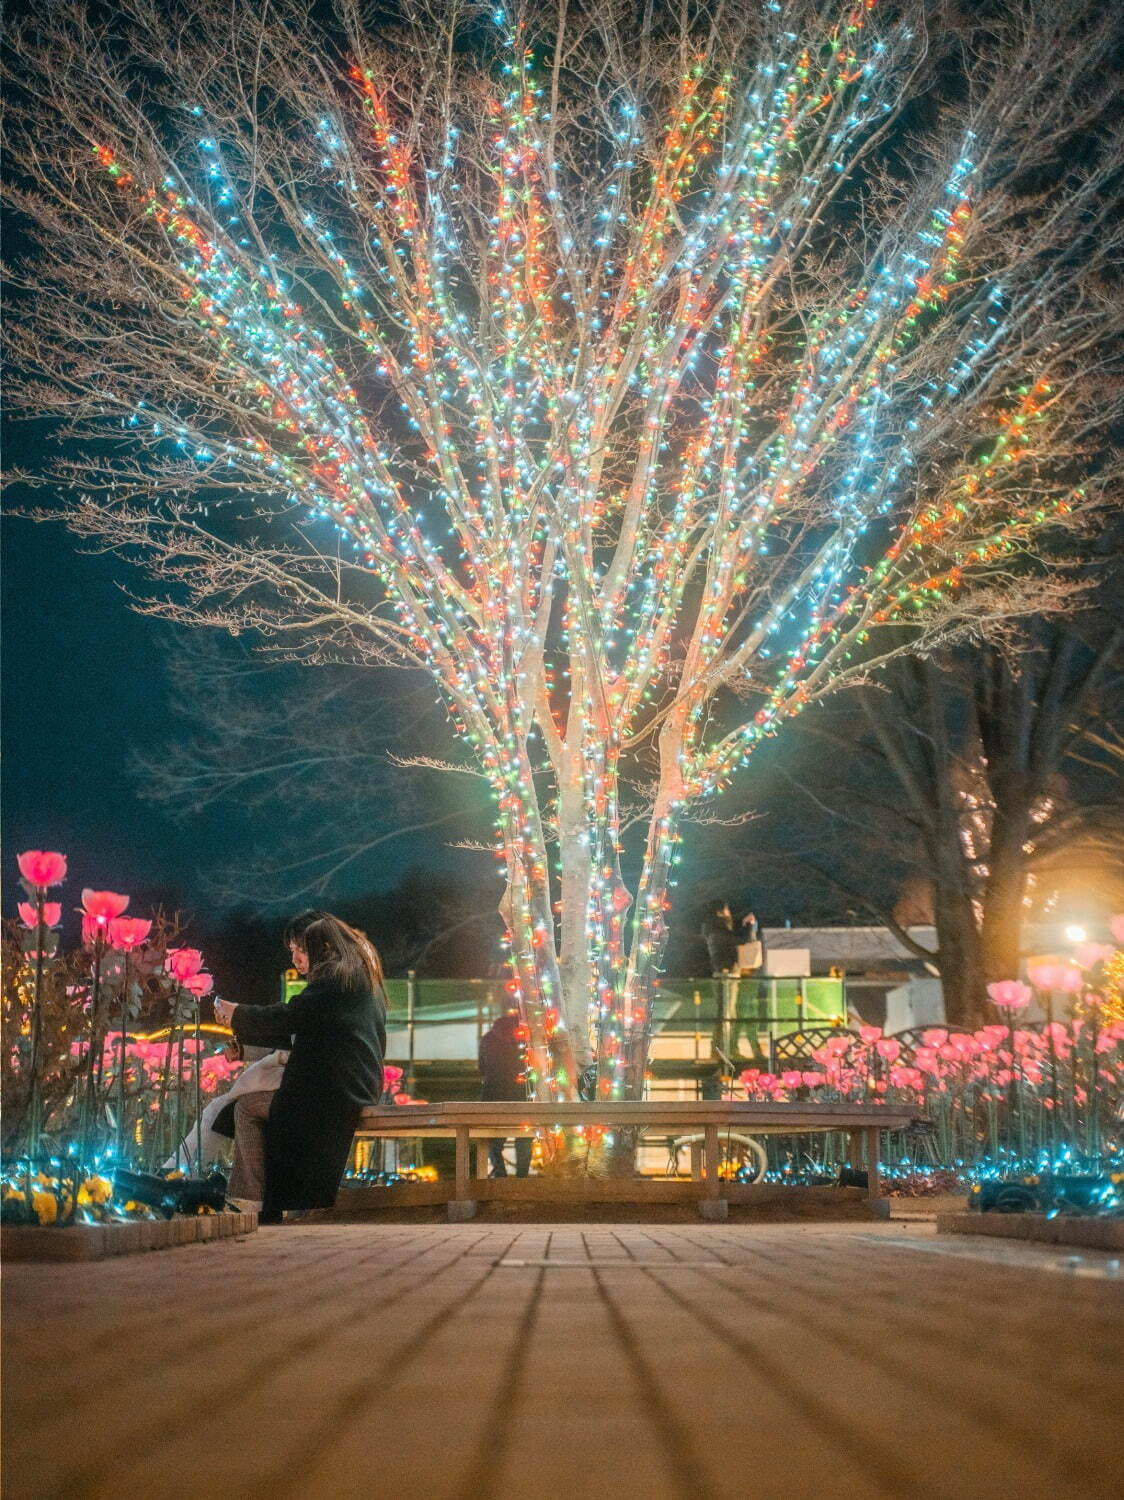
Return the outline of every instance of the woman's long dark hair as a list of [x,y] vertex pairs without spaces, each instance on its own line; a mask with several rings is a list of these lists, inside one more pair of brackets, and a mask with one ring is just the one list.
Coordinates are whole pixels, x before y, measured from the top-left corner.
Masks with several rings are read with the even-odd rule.
[[331,913],[320,911],[307,911],[292,919],[286,927],[285,941],[298,943],[309,956],[309,982],[322,980],[350,991],[367,989],[381,995],[383,988],[383,970],[377,950],[364,933],[350,926]]
[[304,947],[304,935],[310,926],[330,915],[326,911],[315,909],[307,909],[289,920],[285,928],[283,940],[287,945],[294,943]]

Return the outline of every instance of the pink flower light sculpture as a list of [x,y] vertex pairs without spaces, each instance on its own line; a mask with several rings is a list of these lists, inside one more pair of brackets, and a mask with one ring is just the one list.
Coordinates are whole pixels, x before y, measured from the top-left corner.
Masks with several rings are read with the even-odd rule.
[[1061,963],[1033,965],[1028,969],[1028,976],[1035,988],[1047,993],[1058,991],[1071,994],[1079,993],[1085,983],[1080,970],[1073,965]]
[[[36,906],[29,903],[22,902],[17,905],[20,919],[27,928],[33,930],[38,927],[38,912]],[[57,926],[61,919],[61,904],[52,902],[45,902],[42,909],[44,925],[50,928]]]
[[988,994],[993,1003],[1002,1009],[1012,1012],[1024,1009],[1029,1003],[1031,996],[1031,989],[1019,980],[1004,980],[991,983],[987,987]]
[[194,976],[198,975],[202,968],[203,956],[200,950],[186,947],[167,950],[165,965],[167,972],[180,983],[184,984]]
[[211,993],[214,987],[213,977],[207,973],[200,972],[189,976],[182,981],[183,988],[199,998]]
[[149,920],[116,916],[108,922],[108,940],[111,946],[122,951],[129,952],[145,941],[149,934],[153,923]]
[[1074,961],[1081,969],[1090,969],[1110,958],[1115,950],[1111,945],[1094,943],[1083,943],[1074,948]]
[[103,928],[113,919],[122,915],[128,907],[129,896],[110,891],[96,891],[85,887],[82,892],[82,904],[81,909],[84,915]]
[[51,851],[30,850],[16,856],[21,876],[32,886],[41,889],[60,883],[67,877],[67,858],[60,853]]

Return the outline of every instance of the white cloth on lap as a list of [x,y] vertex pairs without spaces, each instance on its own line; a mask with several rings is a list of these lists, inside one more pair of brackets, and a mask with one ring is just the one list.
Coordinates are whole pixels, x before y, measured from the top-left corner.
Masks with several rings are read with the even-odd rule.
[[[202,1161],[207,1163],[223,1155],[230,1144],[230,1136],[216,1134],[212,1127],[221,1112],[240,1095],[252,1092],[273,1092],[279,1087],[290,1052],[247,1046],[244,1050],[248,1063],[227,1091],[208,1102],[201,1115]],[[195,1167],[194,1157],[197,1135],[194,1123],[186,1132],[180,1151],[180,1165],[190,1170]],[[165,1171],[176,1168],[176,1157],[173,1153],[163,1164]]]

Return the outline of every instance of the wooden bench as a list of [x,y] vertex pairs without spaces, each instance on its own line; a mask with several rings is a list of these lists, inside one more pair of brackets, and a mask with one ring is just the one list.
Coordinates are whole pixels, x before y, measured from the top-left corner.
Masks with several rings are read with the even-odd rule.
[[[851,1165],[861,1166],[865,1147],[868,1203],[880,1205],[879,1131],[904,1129],[918,1117],[908,1107],[838,1103],[650,1100],[640,1102],[540,1103],[475,1101],[366,1108],[356,1136],[386,1138],[455,1137],[455,1180],[431,1185],[421,1196],[403,1187],[386,1188],[387,1201],[447,1203],[450,1220],[474,1218],[479,1199],[506,1197],[552,1201],[585,1197],[605,1201],[695,1201],[703,1218],[725,1219],[729,1201],[742,1196],[718,1177],[723,1130],[752,1135],[842,1132],[849,1136]],[[703,1138],[702,1162],[693,1163],[693,1180],[670,1182],[591,1179],[583,1182],[549,1176],[532,1179],[489,1179],[485,1178],[486,1141],[577,1127],[598,1126],[610,1131],[632,1126],[673,1136],[700,1132]],[[476,1173],[472,1169],[472,1140],[478,1142]],[[636,1191],[645,1188],[670,1190],[656,1194]]]

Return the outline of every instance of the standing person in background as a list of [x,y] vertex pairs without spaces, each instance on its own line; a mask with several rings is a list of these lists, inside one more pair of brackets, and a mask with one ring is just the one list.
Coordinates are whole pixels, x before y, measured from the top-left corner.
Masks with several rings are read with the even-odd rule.
[[740,920],[740,934],[738,940],[738,970],[741,974],[758,972],[764,965],[764,951],[759,924],[753,911],[749,910]]
[[[481,1038],[479,1049],[479,1066],[482,1079],[481,1099],[495,1101],[526,1101],[524,1046],[525,1035],[517,1012],[508,1012],[501,1016]],[[529,1175],[532,1147],[531,1137],[516,1137],[515,1142],[516,1176],[521,1178]],[[508,1175],[503,1153],[505,1142],[501,1137],[489,1140],[489,1161],[492,1177],[504,1177]]]
[[731,1054],[737,1056],[747,1055],[740,1044],[743,1033],[748,1043],[748,1055],[764,1064],[764,1056],[757,1024],[768,1020],[769,983],[763,978],[765,955],[759,924],[754,912],[749,909],[738,923],[740,930],[737,963],[738,974],[742,976],[759,975],[756,985],[741,985],[730,1034]]
[[723,899],[714,901],[708,908],[701,927],[701,933],[706,944],[712,975],[718,976],[737,970],[737,948],[739,939],[736,933],[728,901]]
[[280,1223],[284,1212],[333,1206],[363,1106],[375,1103],[382,1092],[386,1008],[380,959],[367,937],[330,914],[322,913],[295,935],[296,923],[287,932],[294,967],[309,977],[306,989],[287,1005],[257,1006],[215,1002],[216,1019],[231,1026],[237,1039],[244,1044],[292,1048],[277,1093],[242,1094],[235,1107],[235,1159],[229,1187],[230,1197],[261,1206],[263,1223]]
[[722,899],[713,901],[707,908],[701,928],[701,934],[706,944],[711,974],[719,982],[715,987],[715,1006],[712,1044],[716,1057],[729,1056],[732,1048],[730,1026],[736,1013],[737,997],[737,960],[738,938],[728,901]]

